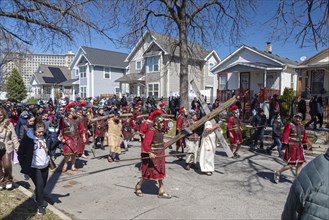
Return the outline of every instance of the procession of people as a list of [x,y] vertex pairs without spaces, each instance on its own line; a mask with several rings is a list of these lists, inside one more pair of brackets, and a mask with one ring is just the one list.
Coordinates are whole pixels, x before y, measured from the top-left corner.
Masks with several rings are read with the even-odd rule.
[[[59,102],[57,106],[53,106],[51,102],[41,105],[19,106],[20,114],[11,114],[18,111],[18,107],[5,103],[0,110],[0,129],[2,125],[0,138],[4,140],[10,139],[11,146],[6,146],[6,152],[0,155],[1,162],[0,167],[1,188],[10,189],[12,181],[11,165],[9,159],[14,151],[17,151],[19,162],[22,168],[22,173],[32,178],[35,185],[36,200],[40,214],[44,213],[45,201],[42,191],[47,181],[49,167],[56,158],[63,154],[64,162],[60,172],[65,173],[69,170],[74,172],[79,171],[76,160],[89,160],[91,151],[95,158],[95,153],[103,151],[108,145],[108,154],[106,158],[109,163],[121,160],[120,156],[123,151],[127,152],[132,141],[138,141],[141,148],[141,177],[135,187],[135,195],[143,197],[142,184],[148,180],[156,180],[159,184],[158,198],[169,199],[173,197],[164,190],[166,148],[164,136],[169,130],[168,121],[174,121],[170,117],[172,107],[161,99],[157,106],[151,97],[144,104],[139,98],[130,103],[125,99],[120,102],[104,100],[97,105],[84,99],[69,103]],[[215,134],[215,130],[223,131],[219,124],[208,121],[203,125],[196,128],[189,129],[204,116],[200,102],[195,98],[190,106],[181,106],[177,111],[178,115],[172,116],[176,122],[175,130],[177,135],[184,133],[185,138],[180,138],[176,143],[176,153],[179,160],[185,159],[185,168],[188,172],[191,169],[199,170],[204,174],[211,176],[215,170],[215,155],[216,149],[219,145]],[[267,120],[263,109],[254,107],[251,122],[252,130],[250,150],[255,152],[258,148],[271,155],[273,149],[277,147],[279,155],[287,164],[275,172],[273,178],[275,183],[279,183],[281,174],[296,165],[296,174],[299,174],[305,160],[303,148],[307,148],[308,141],[305,128],[301,123],[304,117],[302,113],[295,114],[292,120],[283,125],[278,104],[274,104],[276,110],[272,111],[271,118],[272,132],[274,143],[264,151],[264,131],[267,125]],[[233,160],[241,157],[239,151],[244,141],[242,133],[243,127],[243,122],[239,113],[239,108],[235,103],[226,110],[227,114],[221,115],[221,120],[227,121],[226,132],[226,137],[233,154]],[[212,110],[221,107],[217,99],[212,106]],[[42,146],[42,151],[32,151],[33,147]],[[91,144],[91,149],[87,149]]]

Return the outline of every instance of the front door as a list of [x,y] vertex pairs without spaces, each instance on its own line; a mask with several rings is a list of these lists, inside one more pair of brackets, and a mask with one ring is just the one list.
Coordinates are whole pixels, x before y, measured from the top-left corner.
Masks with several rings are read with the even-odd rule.
[[244,92],[249,91],[250,85],[250,72],[241,72],[240,75],[240,89],[241,93],[246,93]]

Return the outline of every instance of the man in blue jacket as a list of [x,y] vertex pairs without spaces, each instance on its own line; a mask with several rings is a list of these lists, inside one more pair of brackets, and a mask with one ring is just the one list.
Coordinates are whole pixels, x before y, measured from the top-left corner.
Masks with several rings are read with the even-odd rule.
[[305,166],[293,183],[290,190],[281,218],[283,220],[328,220],[329,218],[329,151],[329,147],[325,154],[317,157]]

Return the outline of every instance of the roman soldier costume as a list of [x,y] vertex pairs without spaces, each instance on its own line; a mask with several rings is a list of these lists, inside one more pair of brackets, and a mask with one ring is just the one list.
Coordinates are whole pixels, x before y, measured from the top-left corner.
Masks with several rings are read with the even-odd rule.
[[[75,168],[75,164],[76,156],[80,153],[82,153],[82,142],[85,141],[86,128],[84,126],[82,122],[79,118],[76,118],[76,112],[74,108],[76,105],[75,103],[71,103],[66,106],[66,111],[68,112],[68,116],[64,118],[61,122],[60,129],[60,133],[62,137],[63,147],[63,153],[65,157],[64,165],[62,171],[66,173],[67,167],[67,163],[69,159],[70,156],[72,156],[72,169],[73,171],[78,170]],[[81,135],[82,133],[82,137],[81,139]]]
[[[98,140],[99,141],[101,145],[101,149],[105,150],[104,149],[104,140],[105,134],[108,129],[107,128],[108,124],[107,123],[107,119],[102,119],[94,122],[94,130],[95,128],[94,135],[95,139],[94,146],[96,148]],[[98,115],[94,117],[96,118],[99,117],[103,117],[104,115],[104,111],[101,107],[99,110],[98,108]]]
[[[176,135],[178,135],[182,130],[182,126],[185,122],[187,119],[186,113],[187,111],[183,105],[179,110],[180,115],[178,116],[176,124]],[[180,148],[182,149],[182,153],[184,153],[185,141],[184,137],[176,142],[176,151],[177,153]]]
[[232,152],[234,147],[235,148],[236,148],[233,154],[235,155],[232,157],[236,158],[239,157],[238,151],[240,148],[242,142],[241,123],[241,122],[238,116],[238,112],[237,111],[238,107],[234,105],[230,109],[231,113],[232,111],[232,116],[229,117],[227,125],[227,136],[229,139],[229,140],[231,147]]
[[303,146],[304,145],[308,144],[308,140],[305,127],[301,124],[299,124],[287,123],[284,129],[282,137],[282,144],[286,144],[287,146],[286,150],[285,151],[284,159],[288,164],[293,165],[300,164],[304,163],[305,159],[304,157]]
[[158,198],[166,198],[168,199],[172,197],[164,192],[163,181],[165,177],[165,155],[164,140],[164,136],[161,130],[162,124],[165,120],[160,116],[163,112],[160,110],[155,110],[150,116],[154,121],[154,126],[148,129],[145,135],[144,140],[142,144],[141,154],[142,160],[142,175],[141,179],[137,184],[135,188],[135,194],[138,196],[143,196],[141,189],[142,185],[145,180],[159,180],[159,191]]

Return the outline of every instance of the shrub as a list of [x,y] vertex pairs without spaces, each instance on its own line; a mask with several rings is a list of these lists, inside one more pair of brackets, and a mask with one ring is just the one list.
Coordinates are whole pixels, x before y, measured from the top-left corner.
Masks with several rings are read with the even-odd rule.
[[286,116],[290,115],[291,110],[292,106],[292,101],[294,100],[295,96],[295,90],[294,92],[293,88],[287,88],[287,86],[284,90],[283,94],[280,98],[279,100],[281,104],[281,115],[284,117],[288,117]]

